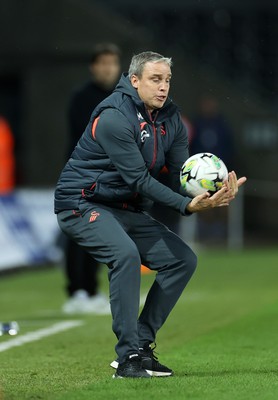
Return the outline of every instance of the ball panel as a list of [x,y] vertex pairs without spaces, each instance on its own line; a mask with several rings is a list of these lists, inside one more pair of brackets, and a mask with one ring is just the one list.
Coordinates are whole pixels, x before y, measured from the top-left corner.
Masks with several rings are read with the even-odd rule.
[[208,191],[215,191],[215,185],[213,180],[208,180],[210,179],[203,178],[198,181],[200,186]]

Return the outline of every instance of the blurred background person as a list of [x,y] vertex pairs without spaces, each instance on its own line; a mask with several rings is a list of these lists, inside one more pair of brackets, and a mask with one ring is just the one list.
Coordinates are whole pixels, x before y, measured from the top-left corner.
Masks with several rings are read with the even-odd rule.
[[209,152],[214,154],[222,159],[226,165],[228,170],[235,169],[234,160],[234,143],[233,132],[226,118],[221,112],[219,102],[217,98],[210,94],[205,94],[201,96],[198,109],[199,108],[197,115],[192,120],[192,133],[190,143],[190,155],[202,152]]
[[[190,156],[202,152],[209,152],[221,158],[226,165],[228,170],[233,170],[237,168],[235,164],[234,137],[233,131],[227,119],[223,114],[220,108],[219,100],[213,94],[203,94],[200,98],[197,115],[192,120],[192,132],[190,140]],[[221,243],[227,237],[227,209],[222,208],[216,216],[214,209],[205,214],[198,215],[197,230],[197,238],[202,242],[208,241],[210,242]]]
[[[70,155],[86,127],[93,109],[105,98],[111,94],[120,75],[121,65],[121,51],[117,45],[110,43],[105,43],[96,45],[92,53],[89,66],[91,77],[90,81],[86,83],[72,93],[69,106],[69,148],[68,155]],[[63,312],[69,314],[79,313],[106,314],[110,314],[110,307],[108,299],[105,295],[100,292],[98,275],[99,271],[99,264],[94,260],[83,250],[75,243],[69,239],[66,239],[65,250],[65,273],[67,282],[66,289],[69,298],[64,304],[62,308]]]

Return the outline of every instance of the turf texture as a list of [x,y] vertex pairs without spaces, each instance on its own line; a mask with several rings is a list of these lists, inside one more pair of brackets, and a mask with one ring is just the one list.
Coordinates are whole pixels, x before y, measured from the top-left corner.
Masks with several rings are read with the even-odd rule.
[[[115,356],[114,347],[116,341],[111,330],[111,316],[64,316],[60,310],[65,297],[63,288],[64,280],[62,269],[58,266],[0,276],[0,321],[17,320],[21,329],[18,338],[28,332],[33,332],[62,321],[77,319],[83,321],[83,325],[0,353],[0,400],[25,400],[30,399],[58,400],[123,399],[150,400],[154,399],[243,400],[247,399],[270,400],[278,398],[278,250],[273,248],[250,249],[239,252],[230,252],[223,250],[200,251],[198,269],[157,338],[157,350],[160,361],[175,370],[175,376],[170,378],[153,378],[149,380],[111,380],[113,372],[109,365]],[[142,274],[142,294],[146,293],[155,276]],[[106,268],[102,267],[101,276],[103,291],[108,292]],[[10,340],[10,336],[4,335],[0,338],[0,344]]]

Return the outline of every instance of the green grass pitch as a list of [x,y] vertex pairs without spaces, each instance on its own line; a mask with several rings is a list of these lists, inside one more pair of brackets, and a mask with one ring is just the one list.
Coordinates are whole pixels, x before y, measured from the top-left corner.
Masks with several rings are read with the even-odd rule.
[[[61,269],[57,267],[24,272],[0,277],[0,321],[17,320],[22,330],[17,337],[47,327],[64,320],[75,319],[84,321],[83,325],[0,353],[0,400],[32,400],[36,399],[53,400],[108,400],[127,399],[146,400],[159,399],[241,400],[245,399],[278,400],[278,249],[252,249],[239,252],[230,252],[222,250],[200,251],[198,269],[157,338],[157,349],[160,361],[173,368],[176,376],[169,378],[153,378],[149,380],[111,380],[113,371],[109,365],[115,355],[114,351],[115,339],[111,329],[111,316],[66,317],[59,311],[65,298],[63,289],[64,281]],[[146,293],[155,275],[142,275],[142,293]],[[102,269],[101,278],[103,288],[107,291],[106,267]],[[0,338],[0,345],[11,338],[5,335]]]

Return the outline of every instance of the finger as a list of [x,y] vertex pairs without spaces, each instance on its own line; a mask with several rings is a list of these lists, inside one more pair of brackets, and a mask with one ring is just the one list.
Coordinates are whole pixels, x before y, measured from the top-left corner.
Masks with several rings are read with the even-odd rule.
[[231,171],[229,174],[229,180],[230,186],[232,190],[232,193],[235,194],[236,194],[238,190],[237,179],[236,175],[234,171]]
[[235,195],[229,194],[223,197],[224,198],[219,199],[218,204],[219,202],[219,206],[228,206],[235,197]]
[[218,207],[223,205],[228,205],[229,203],[233,198],[233,197],[230,193],[230,191],[222,191],[222,193],[219,191],[210,198],[209,200],[211,207]]
[[225,207],[229,206],[230,203],[228,202],[226,203],[222,203],[217,207]]
[[238,187],[242,186],[247,180],[247,178],[246,177],[242,177],[238,179],[237,182]]
[[199,195],[194,197],[193,199],[196,201],[201,201],[205,199],[210,197],[210,193],[209,192],[205,192]]
[[210,198],[210,199],[212,202],[215,201],[219,201],[219,199],[221,199],[227,192],[227,188],[222,186],[222,188],[213,194]]
[[229,175],[227,179],[223,181],[223,183],[222,188],[223,186],[226,187],[227,190],[231,189],[230,188]]
[[200,195],[201,200],[202,199],[205,199],[212,196],[210,194],[209,192],[206,192]]
[[208,192],[206,192],[202,194],[194,197],[191,201],[191,202],[194,206],[198,205],[196,206],[201,206],[206,200],[207,199],[211,196],[210,195]]
[[229,172],[228,176],[228,180],[231,185],[234,180],[234,175],[232,170],[231,172]]

